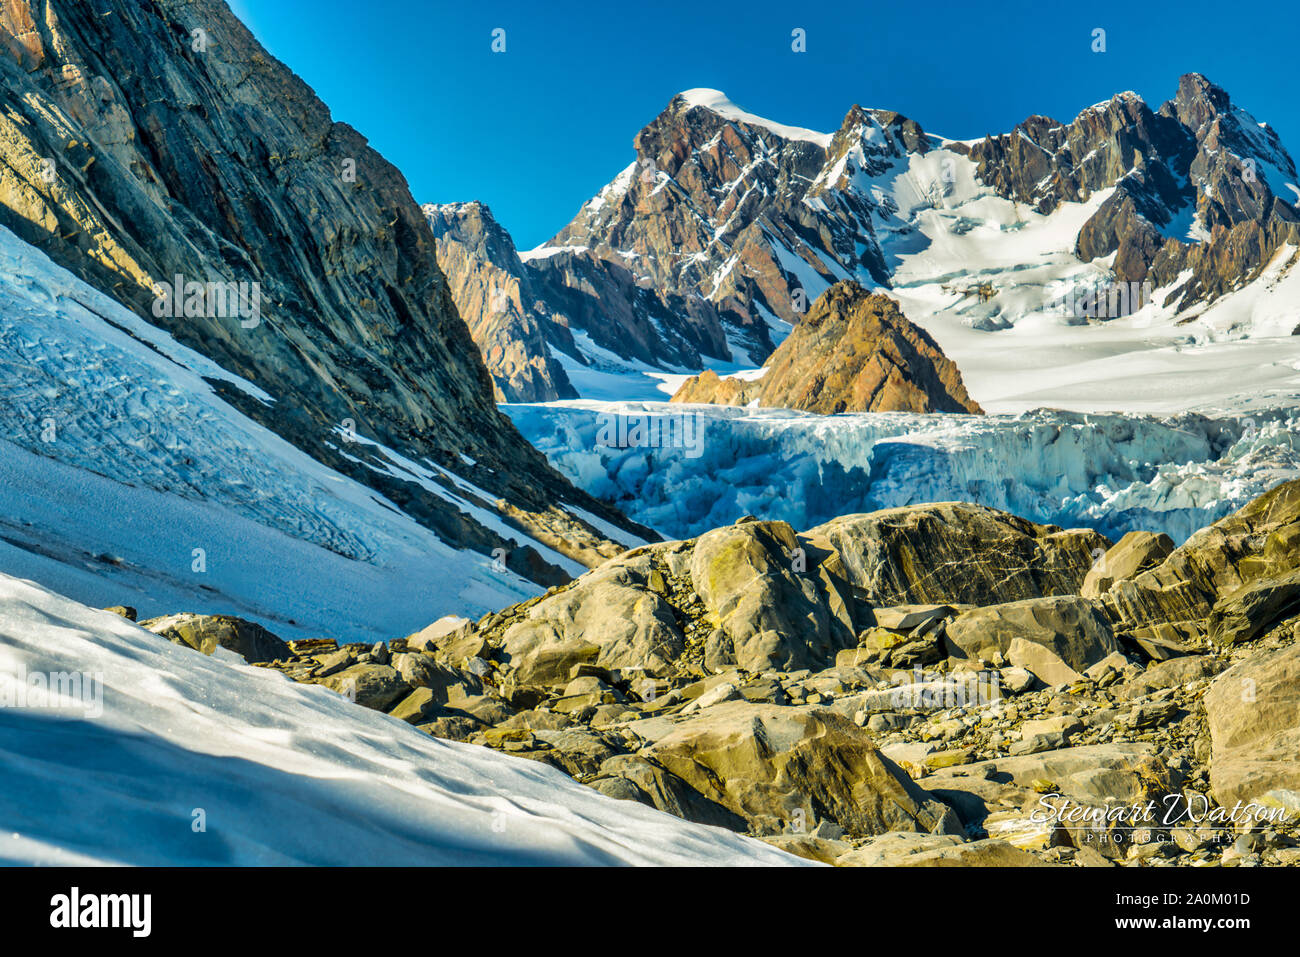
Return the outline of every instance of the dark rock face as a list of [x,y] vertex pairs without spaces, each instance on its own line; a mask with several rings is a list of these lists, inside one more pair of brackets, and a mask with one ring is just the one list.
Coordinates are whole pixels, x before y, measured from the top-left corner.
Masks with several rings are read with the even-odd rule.
[[[1082,201],[1100,189],[1116,188],[1079,233],[1075,251],[1085,261],[1115,253],[1115,279],[1123,283],[1150,280],[1155,288],[1171,284],[1187,269],[1193,273],[1169,299],[1183,308],[1221,295],[1257,274],[1282,244],[1300,239],[1295,197],[1276,194],[1283,182],[1296,182],[1296,167],[1275,132],[1232,103],[1228,94],[1198,73],[1181,76],[1176,96],[1153,112],[1136,94],[1126,93],[1084,111],[1068,126],[1042,116],[1031,117],[1010,133],[987,138],[970,149],[981,179],[1003,195],[1048,213],[1063,202]],[[1175,220],[1192,214],[1205,238],[1196,244],[1165,233]]]
[[562,366],[550,353],[549,344],[572,354],[575,348],[567,327],[555,321],[509,237],[482,203],[423,206],[437,241],[438,262],[448,280],[452,298],[470,326],[470,332],[492,376],[498,400],[510,402],[535,402],[578,397]]
[[[439,497],[340,456],[331,441],[337,424],[351,419],[360,433],[404,454],[464,475],[486,493],[479,504],[494,512],[508,504],[507,522],[589,564],[618,549],[556,506],[569,500],[619,523],[620,516],[569,486],[494,408],[491,383],[437,264],[432,233],[400,174],[352,128],[335,122],[306,85],[271,57],[218,0],[163,0],[149,5],[123,0],[16,2],[0,8],[0,71],[4,81],[0,142],[0,222],[58,262],[193,348],[276,397],[269,406],[222,386],[226,400],[321,461],[380,490],[453,545],[485,552],[507,544],[498,534]],[[193,316],[153,315],[158,286],[179,275],[189,282],[258,283],[260,308],[255,321],[217,309]],[[547,581],[557,574],[530,547],[511,551],[512,567]]]
[[757,401],[760,406],[789,408],[826,414],[856,411],[885,411],[983,413],[966,391],[959,371],[926,332],[908,321],[894,301],[885,295],[872,295],[854,281],[834,285],[816,303],[766,363],[763,378],[743,384],[734,379],[721,380],[711,371],[685,381],[672,401],[743,405]]
[[720,355],[726,348],[725,337],[717,325],[681,327],[673,318],[683,309],[680,297],[643,287],[626,267],[577,249],[548,250],[546,255],[521,259],[508,234],[481,203],[427,204],[424,209],[437,239],[439,264],[447,275],[455,305],[466,319],[495,383],[498,398],[508,401],[544,401],[577,397],[556,352],[584,365],[591,361],[574,342],[574,332],[584,333],[596,346],[624,357],[653,365],[697,366],[702,352]]
[[1133,169],[1162,167],[1149,187],[1161,202],[1176,205],[1179,198],[1178,182],[1167,174],[1166,164],[1183,165],[1190,161],[1194,145],[1186,130],[1176,121],[1151,111],[1137,95],[1128,92],[1080,113],[1068,126],[1045,116],[1032,116],[1008,133],[989,137],[971,147],[970,157],[977,165],[979,178],[1003,195],[1048,213],[1064,202],[1082,201],[1096,191],[1113,185]]

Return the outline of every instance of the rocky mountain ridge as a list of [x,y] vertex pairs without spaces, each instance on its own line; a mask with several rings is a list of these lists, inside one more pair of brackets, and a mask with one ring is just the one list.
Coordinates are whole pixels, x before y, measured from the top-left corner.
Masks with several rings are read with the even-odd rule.
[[[489,556],[499,549],[511,571],[544,583],[561,574],[533,544],[593,565],[618,549],[601,531],[562,507],[568,502],[618,527],[625,519],[561,479],[495,409],[490,381],[437,264],[433,237],[402,176],[350,127],[335,121],[306,85],[267,53],[219,0],[17,2],[0,9],[0,71],[4,78],[4,118],[0,120],[0,223],[81,278],[268,396],[266,400],[214,379],[224,399],[316,459],[396,502],[451,545]],[[392,455],[432,464],[438,494],[394,474]],[[37,454],[59,454],[34,433],[40,410],[20,410],[25,423],[13,429]],[[160,297],[178,279],[207,291],[179,306]],[[241,285],[257,313],[238,314],[220,294]],[[183,449],[158,447],[158,455],[183,455]]]
[[[1008,133],[965,142],[942,139],[897,112],[853,107],[833,134],[793,129],[744,112],[715,90],[692,90],[678,95],[634,140],[636,158],[548,242],[525,256],[534,265],[559,254],[585,264],[588,271],[624,270],[670,308],[655,323],[692,339],[699,356],[637,354],[637,361],[693,369],[716,363],[761,364],[819,295],[833,283],[851,279],[875,288],[942,286],[941,313],[990,332],[1033,312],[1060,312],[1059,299],[1077,285],[1152,283],[1143,303],[1156,302],[1171,323],[1194,319],[1205,306],[1259,278],[1275,258],[1300,245],[1295,202],[1300,196],[1295,165],[1273,130],[1251,117],[1204,76],[1183,75],[1174,97],[1155,110],[1131,92],[1084,110],[1070,123],[1033,115]],[[996,223],[999,244],[1034,215],[1050,221],[1076,203],[1096,205],[1069,233],[1069,260],[1091,270],[1060,268],[1052,288],[1028,294],[1012,272],[981,277],[980,264],[917,259],[987,223],[986,195],[1005,201]],[[1038,261],[1018,247],[990,258],[1019,257],[1022,269]],[[906,302],[909,319],[923,323]]]

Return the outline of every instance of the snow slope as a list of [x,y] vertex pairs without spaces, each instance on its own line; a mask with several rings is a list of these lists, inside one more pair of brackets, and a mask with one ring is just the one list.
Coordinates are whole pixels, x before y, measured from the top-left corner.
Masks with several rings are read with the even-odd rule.
[[[1300,323],[1299,277],[1294,250],[1284,247],[1262,276],[1204,309],[1180,316],[1163,303],[1171,289],[1151,289],[1144,307],[1125,317],[1087,322],[1068,314],[1064,300],[1109,282],[1110,257],[1085,264],[1073,252],[1080,228],[1114,190],[1101,190],[1082,203],[1065,203],[1047,216],[1004,199],[976,180],[974,163],[957,153],[937,148],[924,156],[910,155],[907,168],[892,170],[873,186],[893,197],[897,210],[879,229],[882,247],[893,259],[891,296],[899,300],[907,317],[928,331],[960,369],[969,392],[987,411],[1013,413],[1045,406],[1082,411],[1163,412],[1211,406],[1238,407],[1265,394],[1279,403],[1300,405],[1300,338],[1289,335]],[[946,169],[951,180],[935,205],[916,184],[942,182],[939,172]],[[991,285],[995,296],[985,303],[967,291],[983,282]]]
[[[0,575],[0,703],[0,762],[6,777],[0,792],[0,864],[275,865],[533,865],[546,864],[772,865],[808,863],[723,829],[695,825],[636,803],[611,800],[554,769],[483,748],[435,739],[396,719],[357,706],[323,687],[296,684],[276,672],[215,659],[169,643],[112,614],[89,609],[29,582]],[[30,689],[44,676],[74,670],[84,674],[91,693],[66,693],[47,702]]]
[[[0,571],[30,577],[80,601],[98,605],[131,604],[144,615],[181,611],[230,613],[260,621],[286,639],[322,635],[347,640],[375,640],[408,634],[447,613],[479,614],[531,596],[541,589],[478,554],[451,548],[374,491],[323,466],[221,400],[208,380],[223,380],[265,402],[268,398],[74,277],[0,227],[0,489]],[[436,467],[408,461],[357,436],[350,447],[371,452],[371,466],[418,482],[512,539],[534,545],[551,562],[576,573],[578,564],[524,537],[466,499],[477,490],[458,478],[459,493],[434,481]],[[345,451],[351,437],[340,430],[338,444]]]
[[831,135],[802,128],[779,124],[747,112],[736,105],[722,91],[706,88],[698,88],[684,91],[679,94],[689,107],[700,107],[710,110],[727,119],[765,128],[787,140],[805,140],[827,149],[831,142]]
[[[790,411],[655,403],[578,402],[503,406],[523,434],[578,486],[621,507],[631,517],[671,538],[688,538],[748,514],[785,520],[804,530],[839,515],[914,503],[961,500],[997,507],[1040,522],[1093,527],[1114,538],[1132,529],[1165,531],[1178,542],[1284,480],[1300,477],[1300,411],[1275,409],[1212,417],[1186,413],[1159,417],[1039,411],[1017,415],[968,416],[872,413],[825,416]],[[620,434],[606,425],[626,416],[624,435],[632,436],[637,421],[687,418],[700,439],[686,447],[604,445],[601,438]],[[662,435],[681,434],[662,427]]]

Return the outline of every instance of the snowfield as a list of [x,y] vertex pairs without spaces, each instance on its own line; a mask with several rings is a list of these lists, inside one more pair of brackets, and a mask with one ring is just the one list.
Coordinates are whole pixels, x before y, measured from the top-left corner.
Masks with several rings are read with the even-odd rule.
[[[326,636],[348,641],[372,641],[407,635],[447,613],[478,615],[538,594],[541,587],[493,565],[489,557],[451,548],[376,492],[324,466],[225,403],[206,380],[224,380],[264,402],[268,397],[102,295],[0,227],[0,460],[0,572],[31,578],[89,605],[134,605],[143,616],[183,611],[228,613],[258,621],[285,639]],[[505,537],[533,544],[550,561],[575,574],[580,565],[522,535],[434,480],[435,467],[409,461],[358,436],[350,448],[367,450],[389,473],[410,479],[495,528]],[[461,491],[476,491],[458,478]],[[347,450],[341,430],[336,445]]]
[[[1299,410],[1270,409],[1213,417],[1189,413],[1156,417],[1041,410],[1017,415],[973,416],[872,413],[825,416],[792,411],[658,403],[573,402],[503,406],[523,434],[575,483],[670,538],[688,538],[746,515],[785,520],[801,531],[840,515],[931,501],[968,501],[996,507],[1037,521],[1071,527],[1093,527],[1113,538],[1131,530],[1165,531],[1178,542],[1282,481],[1300,477]],[[660,435],[677,436],[684,416],[691,447],[636,436],[632,426],[654,419],[667,423]],[[618,434],[627,435],[626,448],[601,443]],[[623,431],[607,428],[622,417]]]
[[[0,763],[6,770],[0,793],[0,864],[75,865],[802,865],[808,862],[723,829],[695,825],[639,804],[607,798],[556,770],[479,747],[436,739],[394,718],[359,707],[323,687],[296,684],[277,673],[178,647],[110,613],[92,610],[29,582],[0,574]],[[38,691],[44,677],[60,671],[86,675],[83,691],[47,699]]]

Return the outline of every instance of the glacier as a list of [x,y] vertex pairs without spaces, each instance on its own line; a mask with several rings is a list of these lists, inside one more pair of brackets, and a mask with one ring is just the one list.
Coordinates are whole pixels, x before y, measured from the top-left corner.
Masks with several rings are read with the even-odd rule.
[[[995,507],[1042,523],[1093,528],[1114,539],[1133,529],[1166,532],[1178,543],[1282,481],[1300,477],[1300,409],[1283,406],[1217,414],[1132,415],[1039,409],[1021,413],[982,416],[897,413],[862,413],[825,416],[784,410],[635,402],[576,401],[502,406],[526,438],[574,483],[670,538],[690,538],[746,515],[783,520],[803,530],[840,515],[933,501],[966,501]],[[602,444],[602,427],[621,418],[662,423],[667,436],[686,418],[692,446],[635,441]]]
[[[134,605],[142,616],[186,611],[231,614],[257,621],[285,639],[320,637],[372,642],[408,634],[449,613],[478,615],[539,594],[542,588],[475,552],[453,548],[377,492],[325,466],[225,402],[217,388],[239,390],[258,402],[272,401],[265,393],[190,349],[50,261],[45,255],[0,227],[0,429],[0,572],[32,579],[88,605]],[[436,480],[436,465],[412,462],[357,435],[350,446],[371,470],[410,479],[518,542],[532,545],[550,561],[575,575],[584,569],[577,563],[512,529],[470,501],[494,498],[459,479],[452,489]],[[339,429],[340,448],[350,438]]]

